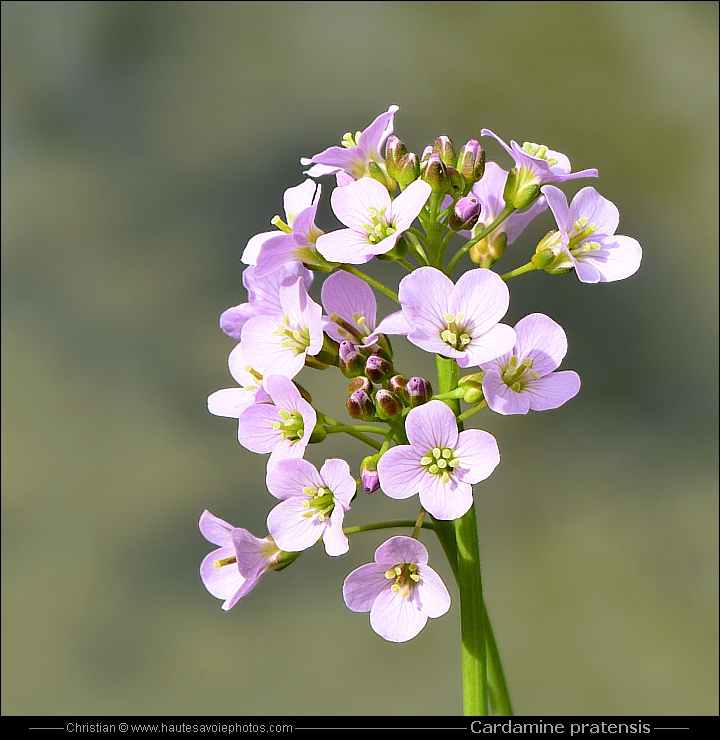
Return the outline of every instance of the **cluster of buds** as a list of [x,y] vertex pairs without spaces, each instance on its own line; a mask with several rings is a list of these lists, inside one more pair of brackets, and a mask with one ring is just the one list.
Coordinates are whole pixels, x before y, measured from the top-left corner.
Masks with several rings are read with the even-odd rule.
[[[433,393],[430,382],[426,379],[414,376],[409,379],[399,374],[394,374],[392,363],[375,353],[367,359],[365,374],[353,378],[348,386],[349,395],[346,405],[349,414],[352,418],[366,421],[377,420],[383,421],[394,420],[402,414],[404,409],[412,409],[431,400]],[[373,383],[382,387],[375,389]]]
[[[396,180],[402,189],[419,178],[430,184],[433,194],[442,197],[449,194],[456,201],[471,192],[471,187],[483,177],[485,166],[485,152],[474,139],[467,141],[457,154],[450,138],[446,136],[439,136],[433,145],[425,148],[421,158],[409,151],[398,137],[393,135],[388,138],[386,146],[386,168],[388,175]],[[469,221],[467,216],[462,223]],[[465,225],[460,228],[470,228]]]

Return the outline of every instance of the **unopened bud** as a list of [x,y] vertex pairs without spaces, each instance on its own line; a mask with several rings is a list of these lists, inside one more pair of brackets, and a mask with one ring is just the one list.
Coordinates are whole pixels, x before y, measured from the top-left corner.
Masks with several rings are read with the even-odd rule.
[[377,472],[377,463],[380,458],[380,454],[376,454],[363,459],[360,466],[361,482],[367,494],[374,492],[380,488],[379,480],[379,476]]
[[315,356],[318,361],[327,365],[333,365],[337,364],[338,360],[339,346],[338,342],[333,339],[326,334],[323,334],[323,343],[320,352]]
[[382,166],[376,162],[371,161],[367,163],[366,169],[368,176],[382,184],[391,194],[395,192],[397,184],[394,179],[390,178]]
[[560,274],[568,272],[573,268],[573,264],[569,256],[562,246],[561,235],[559,231],[550,231],[539,243],[536,248],[536,252],[531,259],[532,264],[539,270],[544,270],[551,274]]
[[508,174],[503,191],[503,198],[506,204],[512,204],[514,200],[517,190],[517,171],[514,167]]
[[420,163],[416,154],[411,152],[401,157],[397,164],[393,177],[399,184],[401,188],[405,188],[419,177],[420,171]]
[[396,393],[400,395],[404,395],[404,389],[408,382],[408,379],[402,375],[398,374],[391,377],[388,381],[388,388],[391,392]]
[[388,137],[386,144],[386,167],[388,175],[392,178],[396,179],[396,172],[398,164],[401,158],[405,156],[408,152],[402,141],[396,135],[392,135]]
[[368,421],[375,418],[375,407],[372,399],[366,391],[362,390],[357,390],[351,393],[347,400],[346,405],[349,415],[354,419]]
[[472,139],[462,146],[458,155],[456,164],[456,168],[460,174],[464,177],[467,189],[469,190],[473,184],[481,179],[484,173],[485,165],[485,152],[479,145],[477,140]]
[[463,388],[475,388],[479,389],[482,388],[482,380],[486,372],[481,371],[460,377],[458,381],[458,387]]
[[459,199],[450,215],[448,224],[451,229],[455,231],[470,229],[474,226],[478,219],[481,209],[481,204],[475,196],[471,194]]
[[472,246],[469,253],[470,259],[481,267],[488,268],[503,255],[507,242],[507,236],[505,232],[496,232],[487,236]]
[[379,418],[384,421],[394,419],[399,415],[402,410],[403,406],[402,402],[398,396],[391,392],[382,388],[377,391],[375,398],[375,409]]
[[392,363],[386,359],[377,354],[372,354],[367,360],[365,364],[365,375],[374,383],[381,383],[383,379],[392,374],[394,370]]
[[431,400],[433,394],[431,385],[429,381],[423,378],[416,376],[412,376],[408,381],[404,390],[405,397],[409,406],[414,408]]
[[369,394],[372,390],[373,386],[371,382],[368,378],[363,376],[359,376],[352,379],[348,385],[348,392],[351,393],[358,390],[362,390]]
[[433,193],[437,195],[443,195],[449,192],[451,188],[451,180],[446,167],[439,155],[433,152],[421,166],[421,179],[429,183]]
[[513,206],[518,210],[522,210],[530,205],[540,194],[540,189],[539,184],[532,184],[524,185],[518,189],[512,201]]
[[446,165],[446,169],[450,180],[450,185],[449,194],[456,198],[458,198],[466,193],[466,183],[464,177],[457,171],[453,165]]
[[474,404],[478,403],[483,399],[484,395],[482,390],[476,388],[468,387],[464,393],[463,399],[466,403],[470,404]]
[[318,418],[310,436],[309,443],[312,444],[319,443],[324,441],[327,435],[326,431],[324,427],[323,419],[322,415],[318,415]]
[[348,341],[342,341],[339,346],[339,366],[341,371],[345,377],[352,378],[363,375],[365,362],[367,358],[367,354],[361,351],[352,343]]
[[439,155],[443,162],[447,165],[455,166],[456,162],[456,153],[452,142],[450,138],[446,136],[439,136],[436,140],[433,146],[433,152]]

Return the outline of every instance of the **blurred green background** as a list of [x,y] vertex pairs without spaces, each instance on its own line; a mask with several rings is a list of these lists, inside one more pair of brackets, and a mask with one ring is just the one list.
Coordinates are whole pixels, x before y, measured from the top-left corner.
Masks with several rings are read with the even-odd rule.
[[[583,392],[564,408],[523,418],[478,414],[473,421],[498,437],[504,463],[476,492],[486,592],[518,714],[717,714],[717,3],[711,2],[203,2],[7,2],[2,5],[3,82],[2,401],[2,713],[7,714],[432,714],[461,713],[458,602],[442,620],[431,620],[417,639],[402,645],[387,644],[341,601],[342,578],[370,557],[385,533],[358,535],[346,557],[330,559],[317,547],[284,572],[270,575],[229,614],[204,590],[196,570],[210,547],[196,529],[203,508],[261,535],[273,500],[264,488],[264,460],[237,445],[234,422],[207,414],[205,396],[232,383],[224,363],[233,343],[216,328],[220,311],[244,300],[238,258],[249,237],[268,228],[286,188],[304,179],[298,159],[338,143],[344,131],[361,129],[392,103],[400,105],[395,132],[416,152],[442,133],[461,143],[488,126],[506,139],[538,141],[568,154],[575,168],[598,167],[600,178],[564,185],[569,195],[589,183],[621,208],[620,233],[635,236],[645,249],[641,272],[625,282],[596,286],[534,272],[511,282],[510,324],[532,311],[545,311],[567,329],[571,348],[564,365],[582,374]],[[346,523],[415,515],[416,500],[399,502],[360,495]],[[301,379],[328,410],[344,415],[340,375],[304,370]],[[506,270],[521,264],[552,222],[546,213],[498,265]],[[335,437],[310,451],[312,462],[342,454],[355,466],[364,454],[360,443]],[[432,371],[418,349],[400,350],[398,364],[407,374]],[[489,157],[508,169],[511,161],[493,141],[484,139]],[[433,537],[426,537],[435,567],[451,580]],[[393,282],[402,274],[383,264],[376,273]],[[325,203],[318,223],[336,228]]]

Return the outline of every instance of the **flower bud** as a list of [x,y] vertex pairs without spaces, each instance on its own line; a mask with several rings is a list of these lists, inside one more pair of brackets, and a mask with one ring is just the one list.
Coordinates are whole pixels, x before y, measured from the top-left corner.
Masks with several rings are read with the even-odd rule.
[[522,210],[530,205],[540,194],[540,188],[538,184],[533,183],[533,184],[524,185],[518,189],[512,201],[513,206],[518,210]]
[[430,184],[433,193],[437,195],[443,195],[449,192],[451,188],[451,180],[446,167],[439,155],[433,152],[425,162],[421,164],[420,175],[423,180]]
[[348,341],[342,341],[339,346],[339,367],[344,376],[348,378],[353,378],[363,374],[365,362],[367,358],[367,353],[363,353],[352,343]]
[[470,194],[459,199],[449,217],[449,226],[453,231],[458,231],[472,228],[477,221],[481,210],[481,204],[474,195]]
[[387,189],[391,194],[395,192],[397,184],[393,179],[389,177],[383,167],[376,162],[371,161],[366,164],[366,169],[368,176],[377,181]]
[[379,384],[385,378],[392,374],[394,370],[392,363],[386,359],[377,354],[372,354],[367,360],[365,364],[365,375],[374,383]]
[[503,198],[506,204],[513,203],[517,190],[517,171],[514,167],[508,174],[503,191]]
[[433,152],[439,155],[443,162],[447,165],[455,166],[456,162],[456,155],[453,144],[450,138],[446,136],[439,136],[436,140],[433,146]]
[[366,421],[371,420],[375,418],[375,407],[371,397],[365,390],[356,390],[351,393],[346,402],[346,407],[351,418]]
[[312,444],[319,443],[324,441],[327,435],[324,425],[324,420],[322,415],[318,415],[318,418],[310,436],[309,443]]
[[478,403],[483,399],[484,395],[482,390],[476,388],[468,387],[465,391],[463,398],[464,401],[469,404],[474,404]]
[[315,357],[318,361],[327,365],[336,365],[338,361],[339,343],[324,333],[323,338],[323,343],[320,351]]
[[456,199],[465,194],[466,186],[464,177],[451,165],[446,165],[446,169],[450,180],[450,188],[448,192]]
[[420,164],[415,153],[411,152],[401,157],[398,162],[393,176],[403,189],[418,178],[420,171]]
[[429,145],[425,147],[423,151],[420,159],[420,163],[422,164],[427,161],[431,154],[433,154],[433,146]]
[[377,463],[380,458],[380,454],[376,454],[367,457],[363,459],[360,466],[361,482],[367,494],[374,492],[380,488],[379,480],[379,476],[377,472]]
[[398,164],[401,158],[405,156],[408,152],[402,141],[396,135],[392,135],[388,137],[386,144],[386,167],[388,175],[395,180],[396,171]]
[[481,267],[488,268],[501,257],[504,252],[507,242],[507,235],[503,232],[498,233],[496,232],[487,236],[472,246],[469,253],[470,259]]
[[410,407],[414,408],[431,400],[433,394],[432,387],[429,381],[417,376],[413,376],[408,381],[404,389],[405,398]]
[[482,380],[485,374],[484,370],[460,377],[458,381],[458,387],[463,388],[471,388],[482,389]]
[[384,421],[394,419],[399,415],[402,410],[403,406],[401,399],[393,393],[387,390],[380,388],[375,395],[375,408],[378,418]]
[[359,376],[352,379],[348,386],[348,392],[351,393],[358,390],[362,390],[369,394],[371,393],[373,386],[371,382],[368,378],[363,376]]
[[407,384],[408,379],[402,375],[398,374],[391,377],[388,381],[388,390],[401,396],[402,398],[404,395],[404,389]]
[[573,264],[570,258],[566,252],[562,247],[561,236],[558,231],[550,231],[539,243],[536,248],[536,252],[531,259],[532,264],[539,270],[544,270],[551,274],[560,274],[568,272],[573,268]]

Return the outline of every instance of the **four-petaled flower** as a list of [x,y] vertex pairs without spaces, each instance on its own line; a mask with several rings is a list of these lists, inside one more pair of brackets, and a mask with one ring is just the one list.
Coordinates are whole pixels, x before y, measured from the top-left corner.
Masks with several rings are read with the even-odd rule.
[[392,201],[385,187],[372,178],[362,178],[344,187],[336,188],[331,195],[331,206],[338,219],[348,227],[325,234],[318,238],[316,244],[317,251],[326,259],[332,262],[359,264],[367,262],[374,256],[385,254],[393,249],[404,231],[409,228],[422,209],[431,192],[430,184],[417,179]]
[[301,165],[313,165],[305,174],[314,177],[330,174],[337,174],[338,185],[346,185],[367,175],[368,163],[373,162],[379,165],[384,163],[382,148],[388,136],[392,133],[394,116],[399,108],[395,105],[391,105],[386,113],[381,114],[365,129],[354,134],[348,133],[343,137],[342,146],[332,146],[310,158],[301,158]]
[[366,338],[375,331],[377,304],[372,290],[366,282],[344,271],[339,271],[328,276],[321,289],[321,301],[328,315],[323,317],[323,328],[328,335],[339,342],[348,341],[355,345],[362,345]]
[[199,520],[200,531],[207,540],[220,548],[208,554],[201,563],[200,574],[206,588],[214,596],[224,600],[222,610],[229,610],[256,586],[261,577],[269,570],[278,569],[281,552],[269,536],[262,539],[254,536],[246,530],[234,527],[205,509]]
[[494,272],[484,269],[474,269],[463,274],[455,285],[445,274],[433,267],[421,267],[402,279],[399,288],[399,299],[403,310],[386,317],[376,328],[376,333],[395,334],[406,334],[409,341],[427,351],[456,359],[460,367],[480,364],[503,354],[511,349],[515,341],[515,333],[511,327],[498,323],[507,310],[509,303],[509,291],[504,281]]
[[451,605],[450,596],[441,578],[428,564],[428,551],[421,542],[406,536],[395,536],[380,545],[375,552],[375,562],[362,565],[348,575],[343,585],[343,597],[349,609],[356,612],[370,611],[370,623],[373,630],[387,641],[404,642],[416,636],[426,624],[428,618],[437,618],[446,613]]
[[207,400],[208,410],[214,415],[232,418],[238,418],[248,408],[254,404],[267,402],[270,398],[262,386],[263,375],[246,363],[241,342],[230,352],[228,359],[229,371],[240,387],[223,389],[217,391],[210,395]]
[[377,467],[381,488],[390,498],[403,499],[419,493],[420,503],[434,518],[446,520],[458,518],[467,512],[472,504],[472,485],[489,477],[499,462],[499,451],[495,438],[487,432],[475,429],[458,432],[455,415],[443,401],[434,400],[410,410],[406,420],[406,434],[410,444],[392,447],[378,460]]
[[241,334],[245,357],[250,364],[266,375],[275,374],[292,378],[301,370],[305,363],[306,355],[314,356],[320,352],[323,342],[322,319],[322,308],[310,298],[301,277],[285,279],[279,289],[279,298],[283,314],[276,316],[260,315],[250,318],[243,327]]
[[[591,187],[584,188],[577,193],[569,207],[564,193],[555,187],[548,186],[541,188],[560,228],[560,244],[566,258],[565,263],[568,268],[574,267],[580,282],[591,283],[616,281],[629,277],[639,269],[642,257],[641,245],[634,238],[615,234],[619,221],[619,213],[617,207]],[[565,267],[561,261],[556,267]]]
[[539,411],[557,408],[576,395],[580,388],[580,377],[573,371],[554,372],[567,352],[567,339],[564,331],[557,323],[545,315],[537,313],[526,316],[515,325],[517,343],[510,352],[480,366],[485,373],[482,382],[483,392],[489,407],[501,415],[524,414],[531,410]]
[[314,465],[303,459],[286,459],[269,468],[266,481],[268,489],[272,495],[282,500],[270,513],[267,520],[268,529],[278,546],[287,551],[301,551],[313,546],[322,537],[327,555],[338,556],[347,552],[349,548],[348,540],[342,529],[344,514],[350,507],[350,502],[356,490],[356,483],[350,472],[348,463],[341,459],[327,459],[318,473]]
[[265,388],[271,399],[271,403],[256,404],[246,409],[239,418],[238,441],[248,450],[258,453],[271,453],[268,465],[274,465],[277,461],[290,457],[302,457],[304,453],[317,420],[317,415],[314,409],[302,396],[292,381],[284,376],[272,375],[265,379]]

